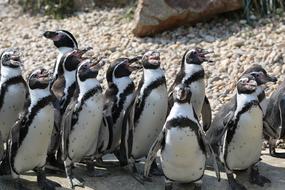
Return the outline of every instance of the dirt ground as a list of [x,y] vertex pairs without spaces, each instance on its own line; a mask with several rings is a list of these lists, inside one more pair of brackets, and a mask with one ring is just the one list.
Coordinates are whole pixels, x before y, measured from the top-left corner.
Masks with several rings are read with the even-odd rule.
[[[85,168],[82,166],[77,167],[74,172],[85,179],[85,188],[77,188],[75,189],[98,190],[164,190],[164,182],[163,177],[154,177],[152,182],[145,182],[143,185],[137,181],[129,174],[127,169],[117,168],[108,169],[110,176],[100,178],[90,177],[87,176]],[[271,184],[267,184],[262,188],[258,186],[249,184],[248,180],[248,176],[247,172],[239,173],[238,176],[238,181],[246,186],[250,190],[284,190],[285,184],[285,159],[277,158],[272,157],[268,155],[268,150],[263,152],[262,160],[259,164],[260,173],[270,179],[272,183]],[[215,173],[211,170],[206,170],[204,177],[202,179],[202,190],[220,190],[227,189],[228,187],[225,173],[223,171],[221,176],[222,178],[221,182],[218,182],[215,177]],[[21,176],[23,184],[24,184],[32,190],[38,190],[36,182],[36,178],[34,173],[30,172],[25,175]],[[6,176],[4,177],[0,177],[0,190],[15,190],[15,183],[10,177]],[[63,188],[58,188],[58,190],[62,189],[68,189],[68,182],[64,175],[64,174],[57,176],[48,176],[48,178],[57,182],[61,184]],[[174,184],[174,190],[191,190],[195,187],[191,184],[183,185],[179,184]],[[142,164],[140,164],[140,169],[142,169]]]

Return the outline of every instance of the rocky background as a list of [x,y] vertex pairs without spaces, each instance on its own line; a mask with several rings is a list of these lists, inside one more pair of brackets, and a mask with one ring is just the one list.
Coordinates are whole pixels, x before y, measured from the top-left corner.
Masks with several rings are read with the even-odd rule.
[[[93,50],[87,55],[95,58],[105,57],[111,62],[115,59],[120,57],[142,55],[146,50],[155,49],[160,51],[162,66],[166,72],[168,87],[172,83],[180,67],[181,58],[187,49],[195,47],[205,48],[214,52],[211,56],[212,63],[203,63],[206,73],[206,92],[210,100],[214,114],[221,105],[229,100],[233,94],[236,80],[244,70],[253,64],[261,64],[268,72],[279,79],[276,84],[268,84],[267,95],[270,95],[283,80],[285,71],[285,16],[279,15],[258,19],[252,16],[252,23],[248,24],[246,20],[237,13],[231,13],[214,17],[207,22],[199,23],[193,26],[183,26],[173,30],[163,32],[151,37],[138,38],[133,33],[135,23],[132,19],[132,13],[135,7],[97,8],[88,12],[79,12],[70,17],[58,20],[47,16],[32,16],[22,12],[18,6],[9,5],[0,0],[0,51],[9,47],[20,47],[25,67],[25,74],[35,68],[42,66],[52,68],[55,62],[57,52],[52,42],[45,39],[42,35],[45,30],[66,29],[73,33],[78,41],[80,47],[92,46]],[[119,190],[141,190],[150,188],[156,190],[163,189],[163,182],[162,178],[156,178],[154,183],[142,186],[138,183],[124,171],[114,170],[111,177],[95,180],[86,176],[83,169],[78,169],[87,181],[87,189],[110,190],[115,186]],[[278,159],[263,155],[264,162],[260,171],[271,177],[273,184],[262,189],[284,189],[284,170],[285,164],[284,159]],[[222,189],[226,187],[226,181],[222,179],[222,183],[217,183],[213,176],[213,171],[207,171],[203,189]],[[0,179],[0,190],[13,189],[13,182],[5,179]],[[58,177],[51,177],[67,188],[67,181],[62,174]],[[107,65],[100,73],[100,79],[105,87],[105,76]],[[133,77],[137,82],[141,77],[141,72],[134,73]],[[33,175],[29,174],[23,178],[30,180],[36,180]],[[253,187],[244,182],[249,189],[260,189],[259,187]],[[35,183],[31,183],[31,187],[37,190]],[[246,177],[242,178],[246,181]]]

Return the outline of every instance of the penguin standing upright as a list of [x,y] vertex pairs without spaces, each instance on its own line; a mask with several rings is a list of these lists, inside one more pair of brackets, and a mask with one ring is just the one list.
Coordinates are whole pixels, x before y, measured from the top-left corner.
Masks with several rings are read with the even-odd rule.
[[205,73],[202,64],[203,62],[208,61],[205,56],[208,52],[200,48],[190,49],[190,50],[186,51],[182,59],[181,66],[180,70],[173,84],[169,90],[169,103],[168,107],[170,110],[173,104],[173,99],[172,92],[175,86],[180,84],[184,84],[191,87],[193,96],[191,100],[193,104],[195,111],[199,118],[202,114],[203,127],[205,131],[210,127],[211,123],[211,109],[210,104],[206,95],[205,94],[205,84],[204,77]]
[[[219,143],[220,139],[216,137],[224,130],[223,118],[225,118],[228,113],[234,111],[235,107],[236,97],[236,95],[230,99],[230,101],[222,106],[215,115],[215,116],[211,125],[211,126],[207,132],[207,137],[216,153],[218,152]],[[253,76],[255,79],[257,83],[257,87],[255,92],[257,96],[262,109],[263,109],[263,113],[265,113],[266,105],[266,99],[263,84],[265,84],[268,82],[275,82],[277,81],[276,77],[270,75],[263,69],[261,65],[254,64],[243,73],[242,75],[248,74]],[[265,131],[267,131],[268,135],[273,133],[271,129],[266,126],[264,126]]]
[[259,174],[258,169],[256,165],[260,160],[263,138],[263,113],[256,93],[257,83],[254,76],[246,74],[241,77],[237,83],[237,94],[235,99],[234,110],[229,112],[223,120],[224,125],[222,133],[213,132],[218,136],[215,138],[220,139],[219,144],[220,145],[219,152],[220,159],[224,166],[227,176],[229,184],[231,189],[247,189],[242,185],[235,181],[232,171],[250,169],[250,182],[262,186],[266,183],[270,183],[270,180]]
[[27,89],[26,84],[22,76],[22,71],[20,58],[19,53],[16,49],[7,49],[2,53],[1,58],[1,68],[0,91],[0,129],[2,136],[3,143],[7,142],[11,128],[14,124],[18,118],[18,114],[23,110],[25,101],[27,94]]
[[74,99],[69,105],[63,118],[62,124],[63,132],[63,139],[62,143],[64,157],[63,158],[65,166],[66,172],[67,177],[69,178],[71,187],[79,186],[84,187],[83,183],[74,177],[72,170],[73,163],[82,161],[85,158],[91,158],[93,161],[93,157],[96,150],[99,133],[102,120],[103,112],[103,106],[104,102],[102,93],[102,89],[100,84],[96,78],[99,70],[103,66],[102,62],[98,64],[89,62],[91,60],[84,60],[80,65],[77,71],[77,82],[79,94]]
[[[164,71],[160,67],[160,56],[159,52],[155,51],[149,51],[144,54],[142,58],[143,72],[143,76],[141,81],[137,90],[137,96],[134,105],[134,114],[130,114],[135,118],[130,119],[135,123],[129,124],[134,126],[129,130],[123,128],[124,136],[129,134],[130,138],[128,141],[121,144],[121,147],[125,149],[127,153],[129,161],[135,172],[135,160],[146,157],[151,146],[161,131],[167,115],[167,106],[168,102],[167,93],[167,89],[165,75]],[[161,173],[157,170],[153,170],[153,173],[158,175]],[[157,169],[156,161],[151,169]],[[128,139],[126,136],[122,139]],[[125,124],[124,127],[128,127]]]
[[106,76],[108,84],[108,87],[105,93],[104,114],[104,119],[101,128],[98,145],[96,158],[100,159],[104,153],[114,153],[120,161],[122,159],[119,155],[119,150],[121,141],[122,129],[123,120],[129,116],[125,113],[129,108],[133,104],[135,96],[135,86],[133,81],[130,77],[131,73],[140,67],[130,65],[137,61],[138,61],[139,57],[136,57],[132,59],[124,58],[120,58],[114,61],[114,63],[110,65],[107,71]]
[[34,170],[37,174],[37,182],[41,189],[48,190],[55,190],[56,187],[60,185],[47,179],[46,180],[45,171],[46,158],[54,123],[54,108],[52,102],[54,98],[50,91],[50,74],[46,69],[40,68],[42,69],[37,69],[30,74],[28,78],[28,85],[30,97],[24,112],[20,114],[18,120],[12,129],[9,141],[9,160],[12,176],[17,179],[17,183],[20,189],[27,189],[20,184],[19,178],[20,174],[29,170]]
[[[154,143],[149,152],[146,162],[144,176],[148,178],[149,169],[152,161],[154,160],[159,149],[161,149],[161,153],[160,155],[162,167],[165,175],[165,190],[172,190],[172,181],[183,183],[188,183],[200,180],[204,174],[205,169],[207,152],[206,150],[211,148],[205,140],[205,135],[202,127],[201,127],[191,100],[192,96],[191,89],[187,86],[181,84],[174,88],[173,94],[174,104],[167,118],[163,128],[160,134]],[[219,173],[217,173],[217,177],[219,178]]]

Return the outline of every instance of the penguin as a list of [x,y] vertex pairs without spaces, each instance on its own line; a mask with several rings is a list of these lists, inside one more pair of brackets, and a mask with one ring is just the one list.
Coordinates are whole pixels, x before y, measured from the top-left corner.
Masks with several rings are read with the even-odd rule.
[[0,166],[4,157],[4,151],[5,153],[4,147],[3,138],[1,132],[0,130]]
[[[256,91],[258,85],[254,76],[245,73],[237,82],[237,93],[235,97],[234,109],[227,114],[223,119],[223,129],[221,132],[213,131],[217,135],[215,139],[219,139],[219,144],[218,155],[220,160],[223,164],[227,175],[229,185],[231,189],[246,189],[243,185],[238,183],[234,178],[233,173],[236,170],[243,170],[250,169],[250,182],[262,186],[266,183],[270,183],[270,180],[259,174],[258,168],[256,165],[260,160],[263,138],[263,112],[260,106]],[[217,128],[213,128],[212,130],[217,130]]]
[[[269,144],[269,151],[270,155],[276,157],[285,158],[285,154],[276,152],[275,148],[276,144],[276,141],[280,139],[285,139],[285,81],[283,81],[273,93],[270,97],[268,103],[264,118],[265,134],[267,135],[266,138],[268,140]],[[269,133],[268,131],[273,131],[273,133]]]
[[[236,95],[231,98],[229,102],[225,104],[219,109],[212,122],[211,126],[208,130],[207,132],[207,136],[208,140],[211,142],[212,148],[216,151],[214,152],[218,152],[218,148],[219,138],[215,138],[223,131],[224,126],[223,122],[223,118],[225,118],[228,113],[234,111],[235,107],[236,97]],[[255,92],[258,98],[260,104],[263,111],[263,113],[265,113],[266,105],[266,98],[264,90],[264,88],[262,85],[267,83],[268,82],[276,82],[277,78],[268,74],[261,65],[255,64],[254,64],[244,72],[241,76],[247,74],[248,74],[254,77],[257,83],[257,87]],[[266,126],[264,126],[265,131],[268,131],[268,134],[273,134],[272,129],[271,129]]]
[[210,127],[212,118],[210,102],[205,94],[205,84],[204,77],[205,73],[202,64],[204,61],[211,62],[204,56],[210,52],[208,52],[200,48],[191,49],[186,51],[182,59],[180,71],[178,73],[173,84],[172,85],[169,90],[169,98],[168,102],[169,102],[168,108],[171,109],[173,102],[173,98],[172,94],[174,87],[180,84],[185,84],[191,87],[193,96],[192,101],[193,105],[198,117],[202,116],[203,126],[205,131]]
[[75,96],[73,101],[71,101],[63,117],[62,125],[63,133],[62,140],[63,158],[67,177],[68,177],[72,190],[77,186],[84,187],[84,184],[78,179],[73,175],[72,169],[73,163],[82,161],[83,159],[89,157],[92,161],[96,150],[99,133],[103,115],[103,110],[104,102],[101,85],[96,78],[99,70],[103,66],[102,62],[98,63],[92,63],[89,59],[82,62],[77,70],[76,81],[79,93]]
[[[146,157],[151,146],[161,131],[167,115],[168,98],[165,74],[160,65],[160,53],[156,51],[147,51],[143,56],[141,61],[143,68],[143,76],[136,93],[137,94],[134,105],[134,114],[130,114],[131,119],[129,120],[133,121],[133,127],[127,133],[128,129],[123,129],[123,133],[122,136],[129,135],[130,139],[126,142],[124,140],[129,138],[124,136],[121,146],[125,151],[129,151],[127,156],[133,171],[136,172],[135,163],[136,160]],[[163,175],[158,169],[156,162],[153,162],[152,173],[155,175]],[[127,127],[127,125],[123,125],[123,127]]]
[[[165,190],[172,190],[172,182],[189,183],[198,181],[202,178],[204,174],[208,150],[211,150],[213,156],[214,155],[209,144],[205,138],[205,134],[201,125],[200,124],[191,99],[192,97],[192,91],[191,87],[182,84],[178,84],[173,91],[173,97],[174,103],[166,120],[161,132],[149,151],[145,165],[144,176],[148,177],[151,162],[154,160],[159,149],[161,150],[160,157],[162,167],[165,177]],[[216,173],[219,181],[219,171],[216,164]],[[200,189],[199,185],[197,188]]]
[[127,58],[121,58],[117,59],[111,64],[107,70],[106,74],[106,78],[108,83],[108,87],[104,95],[104,101],[103,120],[100,132],[98,143],[98,147],[96,153],[96,160],[102,161],[102,156],[107,153],[115,153],[115,155],[120,161],[122,156],[119,152],[122,134],[122,126],[124,118],[128,118],[128,114],[125,114],[126,110],[129,110],[133,103],[135,98],[135,85],[133,81],[130,77],[131,73],[136,70],[141,68],[138,66],[132,66],[132,64],[138,61],[142,57],[138,56],[131,59]]
[[23,110],[26,97],[27,97],[28,93],[27,87],[22,75],[22,63],[20,59],[19,51],[15,49],[5,49],[1,55],[1,67],[0,90],[0,129],[2,136],[3,143],[7,142],[12,125],[13,126],[17,119],[18,114]]
[[76,89],[76,71],[78,66],[83,59],[82,57],[84,53],[89,50],[84,49],[84,50],[75,49],[66,53],[62,56],[60,61],[59,64],[61,66],[62,70],[62,75],[64,78],[65,82],[63,86],[64,88],[62,97],[60,97],[58,104],[59,105],[54,107],[56,107],[55,116],[55,124],[54,128],[56,129],[53,134],[50,147],[49,146],[48,163],[48,168],[51,169],[55,169],[56,171],[56,168],[63,169],[63,164],[60,159],[61,155],[60,148],[57,154],[57,158],[58,156],[57,162],[54,157],[54,156],[56,152],[60,146],[60,135],[62,128],[60,127],[61,123],[62,117],[67,107],[73,96]]
[[54,108],[52,102],[54,98],[50,91],[50,73],[45,68],[40,68],[32,71],[27,80],[30,97],[27,102],[23,113],[19,114],[19,118],[13,127],[11,131],[8,145],[9,151],[9,160],[12,177],[17,179],[18,189],[28,189],[21,184],[19,179],[21,174],[29,170],[34,170],[37,174],[37,181],[40,188],[46,190],[55,190],[55,188],[61,186],[57,183],[46,179],[45,168],[47,152],[51,137],[54,121]]
[[52,88],[54,93],[57,97],[61,97],[63,92],[64,79],[63,78],[62,72],[61,72],[63,69],[60,63],[61,57],[68,52],[69,52],[75,49],[78,49],[78,44],[73,34],[72,35],[69,31],[63,30],[58,30],[54,31],[48,31],[44,32],[43,36],[48,39],[52,40],[54,44],[58,50],[59,53],[57,57],[57,60],[54,66],[53,71],[53,80],[51,88]]

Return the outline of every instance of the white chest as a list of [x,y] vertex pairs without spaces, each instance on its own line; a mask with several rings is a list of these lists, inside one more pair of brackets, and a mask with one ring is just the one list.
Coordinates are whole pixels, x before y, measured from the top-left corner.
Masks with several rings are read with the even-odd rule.
[[7,91],[4,98],[2,108],[0,111],[0,129],[3,137],[3,141],[7,142],[6,141],[9,135],[10,130],[11,128],[15,123],[18,117],[18,114],[22,111],[24,106],[26,93],[26,89],[23,84],[15,84],[17,85],[12,85],[8,87]]
[[227,151],[226,161],[230,169],[245,169],[259,160],[261,152],[262,144],[263,118],[263,114],[261,109],[257,106],[253,106],[250,110],[246,112],[241,115],[231,142],[228,145],[224,144],[224,152]]
[[40,110],[37,114],[29,127],[28,132],[26,136],[18,150],[14,161],[14,165],[17,171],[20,173],[33,169],[36,167],[41,167],[45,165],[46,158],[48,147],[50,143],[51,135],[53,129],[54,119],[54,109],[52,105],[48,105]]

